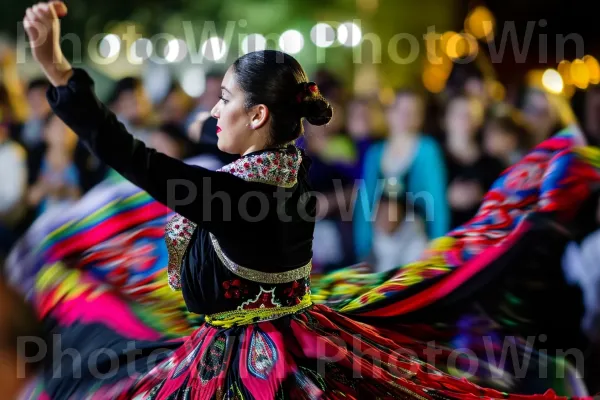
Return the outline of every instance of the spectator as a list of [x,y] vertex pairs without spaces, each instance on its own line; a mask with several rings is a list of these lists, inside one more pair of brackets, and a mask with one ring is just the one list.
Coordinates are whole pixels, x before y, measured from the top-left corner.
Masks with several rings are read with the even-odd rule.
[[143,87],[140,79],[133,77],[126,77],[117,82],[107,103],[111,109],[117,116],[120,122],[126,126],[128,131],[132,133],[137,139],[144,141],[148,139],[149,132],[146,127],[150,113],[150,101]]
[[538,89],[529,88],[525,95],[522,110],[526,121],[531,128],[532,138],[535,146],[561,129],[561,124],[559,112],[550,100],[549,95]]
[[159,120],[161,124],[175,124],[180,125],[182,130],[185,126],[186,120],[191,109],[192,103],[192,99],[183,91],[181,87],[177,85],[173,85],[163,100],[158,106]]
[[[412,206],[408,203],[405,195],[399,185],[388,185],[380,198],[375,217],[372,254],[369,263],[373,268],[375,272],[381,272],[388,271],[394,268],[417,260],[427,248],[428,240],[422,221],[410,214]],[[410,208],[407,211],[407,204]]]
[[372,250],[373,240],[373,230],[372,217],[374,208],[379,202],[383,181],[401,182],[408,196],[413,200],[418,217],[425,221],[427,235],[430,240],[445,235],[449,228],[449,213],[446,197],[446,171],[442,149],[435,140],[421,132],[424,119],[424,100],[418,92],[404,90],[397,93],[395,100],[386,113],[390,130],[390,135],[387,141],[375,144],[369,148],[365,157],[363,183],[360,187],[355,207],[354,220],[355,240],[357,255],[362,262]]
[[354,263],[351,222],[352,218],[349,214],[353,184],[355,179],[357,156],[355,145],[349,136],[344,134],[345,113],[342,107],[333,103],[334,115],[330,123],[324,126],[307,126],[305,136],[297,141],[299,146],[305,148],[312,161],[309,173],[309,179],[312,189],[321,194],[317,200],[318,212],[320,219],[316,222],[315,233],[313,263],[315,271],[329,271]]
[[489,119],[485,125],[483,136],[483,141],[484,151],[489,155],[501,161],[504,167],[508,167],[518,162],[530,146],[531,135],[527,127],[516,112],[510,112],[503,115],[494,116]]
[[201,112],[210,112],[221,95],[221,86],[223,75],[219,73],[214,72],[207,74],[206,79],[205,89],[201,96],[195,99],[195,105],[193,110],[189,115],[185,123],[185,130],[187,130],[190,126],[198,117]]
[[186,158],[190,155],[192,147],[183,130],[178,124],[172,123],[164,123],[151,133],[149,141],[150,146],[160,152],[165,154],[170,157],[176,158],[182,160]]
[[30,114],[28,119],[24,125],[20,136],[20,140],[27,149],[31,149],[43,142],[43,133],[45,121],[51,111],[50,106],[46,97],[46,93],[49,83],[46,79],[41,78],[32,80],[28,85],[27,98],[30,110]]
[[31,207],[36,207],[39,215],[56,207],[63,207],[76,201],[81,194],[79,173],[74,162],[73,156],[76,143],[76,136],[59,118],[53,115],[49,118],[44,131],[46,146],[44,156],[41,161],[40,172],[28,195],[28,202]]
[[354,141],[356,149],[356,157],[354,164],[356,170],[352,175],[357,179],[362,178],[362,171],[365,157],[368,149],[376,140],[374,131],[372,114],[370,102],[367,99],[357,98],[349,102],[347,108],[346,128],[350,136]]
[[485,194],[504,168],[500,161],[484,153],[477,137],[483,122],[483,108],[479,100],[461,95],[453,98],[448,103],[444,122],[445,132],[445,147],[446,163],[448,170],[448,200],[451,210],[451,227],[455,228],[467,222],[475,215]]

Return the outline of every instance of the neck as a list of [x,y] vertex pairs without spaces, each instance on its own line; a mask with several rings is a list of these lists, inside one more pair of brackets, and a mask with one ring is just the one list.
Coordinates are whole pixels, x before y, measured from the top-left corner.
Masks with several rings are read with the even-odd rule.
[[419,135],[417,132],[402,130],[394,130],[393,129],[392,134],[393,139],[398,140],[413,138]]

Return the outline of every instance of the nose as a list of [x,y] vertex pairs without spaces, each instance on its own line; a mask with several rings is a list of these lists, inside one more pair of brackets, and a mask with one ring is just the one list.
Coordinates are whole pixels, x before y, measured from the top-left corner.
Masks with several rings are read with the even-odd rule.
[[212,108],[211,112],[211,116],[216,119],[219,119],[220,115],[219,106],[219,102]]

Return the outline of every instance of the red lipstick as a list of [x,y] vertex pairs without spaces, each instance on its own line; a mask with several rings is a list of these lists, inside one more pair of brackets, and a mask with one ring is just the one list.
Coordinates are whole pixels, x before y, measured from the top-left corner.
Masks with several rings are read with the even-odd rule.
[[216,132],[217,134],[221,132],[221,128],[218,126],[217,125]]

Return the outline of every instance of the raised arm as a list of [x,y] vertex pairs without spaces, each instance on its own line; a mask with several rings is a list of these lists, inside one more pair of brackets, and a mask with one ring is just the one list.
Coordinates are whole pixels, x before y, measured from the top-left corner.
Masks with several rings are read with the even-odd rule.
[[25,27],[30,37],[34,55],[53,85],[48,91],[48,99],[53,110],[79,137],[96,156],[127,179],[147,192],[158,201],[180,214],[209,229],[225,219],[236,218],[230,214],[238,208],[228,206],[228,201],[217,200],[210,202],[210,207],[204,207],[202,199],[216,193],[226,193],[230,205],[247,190],[245,181],[226,173],[217,172],[186,164],[179,160],[171,158],[150,148],[127,132],[124,126],[108,108],[98,100],[95,94],[93,81],[84,70],[73,68],[64,60],[57,41],[49,44],[40,43],[36,33],[44,29],[54,32],[49,37],[58,38],[57,15],[66,15],[66,7],[59,2],[34,6],[26,12]]

